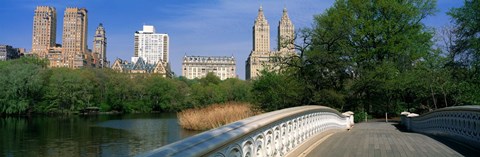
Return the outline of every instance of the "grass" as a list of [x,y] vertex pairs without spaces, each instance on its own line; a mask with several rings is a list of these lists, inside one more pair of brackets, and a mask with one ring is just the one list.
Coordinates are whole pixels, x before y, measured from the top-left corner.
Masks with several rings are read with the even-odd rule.
[[253,106],[247,103],[229,102],[231,103],[219,104],[215,104],[202,108],[193,109],[189,109],[182,111],[177,114],[179,120],[180,126],[185,129],[192,130],[207,130],[215,128],[243,119],[256,115],[261,113],[255,110]]

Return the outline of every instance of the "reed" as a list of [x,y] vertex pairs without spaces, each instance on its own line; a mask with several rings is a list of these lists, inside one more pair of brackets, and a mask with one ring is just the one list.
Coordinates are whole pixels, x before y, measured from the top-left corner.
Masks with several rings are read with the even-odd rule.
[[247,103],[229,102],[230,103],[218,104],[214,104],[203,108],[189,109],[182,111],[177,114],[179,120],[180,126],[185,129],[192,130],[207,130],[219,127],[229,123],[233,122],[250,117],[256,115],[260,113],[257,109],[256,111],[253,106]]

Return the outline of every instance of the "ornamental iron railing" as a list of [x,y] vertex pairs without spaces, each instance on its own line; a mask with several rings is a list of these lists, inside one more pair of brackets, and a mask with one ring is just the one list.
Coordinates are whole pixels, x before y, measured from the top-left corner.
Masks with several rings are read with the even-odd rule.
[[458,106],[454,107],[449,107],[436,110],[420,116],[416,114],[406,112],[402,112],[402,118],[401,123],[410,131],[416,132],[450,137],[459,141],[470,145],[476,148],[476,149],[480,149],[480,106]]
[[323,132],[335,130],[343,130],[350,129],[353,125],[353,112],[347,112],[342,114],[335,110],[324,106],[300,106],[267,113],[252,117],[229,124],[197,135],[162,147],[145,153],[139,156],[177,156],[181,157],[188,156],[212,156],[219,157],[236,156],[241,157],[264,156],[285,156],[300,146],[311,137],[317,136],[321,136]]

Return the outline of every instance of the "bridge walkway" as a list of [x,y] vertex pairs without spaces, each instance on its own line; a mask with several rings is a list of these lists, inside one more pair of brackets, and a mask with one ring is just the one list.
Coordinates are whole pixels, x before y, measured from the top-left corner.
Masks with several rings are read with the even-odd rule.
[[332,135],[323,141],[310,152],[304,152],[309,154],[305,156],[318,157],[316,156],[349,157],[353,156],[360,157],[374,157],[383,156],[401,157],[420,156],[425,157],[429,156],[434,157],[469,156],[473,156],[478,155],[478,150],[470,150],[459,144],[448,140],[440,140],[422,134],[407,132],[403,132],[396,128],[397,123],[373,122],[368,123],[358,123],[349,131],[339,132]]

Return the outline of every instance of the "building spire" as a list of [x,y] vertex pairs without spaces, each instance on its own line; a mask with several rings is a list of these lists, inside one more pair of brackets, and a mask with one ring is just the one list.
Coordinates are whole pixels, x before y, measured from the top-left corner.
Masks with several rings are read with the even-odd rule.
[[258,15],[255,21],[256,23],[262,21],[262,22],[265,21],[266,23],[266,19],[264,14],[263,11],[262,5],[260,5],[260,7],[258,11]]
[[262,52],[269,52],[270,50],[270,27],[266,18],[265,17],[262,6],[261,5],[258,11],[258,15],[254,23],[253,30],[253,36],[254,42],[253,46],[253,51]]
[[284,7],[283,12],[283,14],[281,20],[279,21],[278,32],[278,50],[284,52],[289,52],[293,51],[294,47],[293,42],[294,44],[294,26],[288,15],[288,12],[286,7]]
[[281,20],[282,21],[290,21],[288,14],[287,8],[285,6],[283,10],[283,14]]

